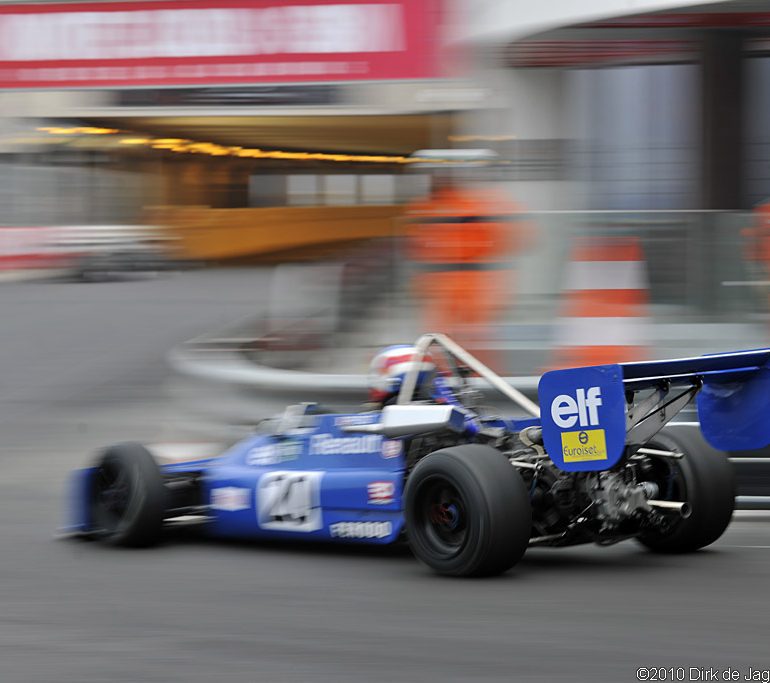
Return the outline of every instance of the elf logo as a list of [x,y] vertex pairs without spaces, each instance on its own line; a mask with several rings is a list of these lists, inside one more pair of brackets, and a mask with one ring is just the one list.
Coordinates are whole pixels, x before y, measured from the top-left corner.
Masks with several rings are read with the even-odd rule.
[[562,429],[572,428],[577,422],[582,427],[594,426],[599,424],[598,413],[598,407],[602,405],[601,392],[600,387],[595,386],[587,389],[580,388],[576,390],[576,398],[565,394],[558,395],[551,403],[551,416],[554,423]]

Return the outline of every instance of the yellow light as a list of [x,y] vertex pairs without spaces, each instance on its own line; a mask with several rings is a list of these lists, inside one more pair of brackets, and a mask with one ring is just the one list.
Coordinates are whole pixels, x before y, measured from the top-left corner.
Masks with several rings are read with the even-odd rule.
[[96,127],[38,127],[36,130],[56,135],[74,135],[78,134],[91,135],[99,135],[116,134],[120,131],[116,129]]
[[46,132],[50,134],[59,135],[64,135],[73,134],[77,132],[77,128],[53,127],[41,127],[36,130],[43,132]]
[[104,135],[117,134],[119,131],[116,129],[97,127],[85,127],[80,129],[81,133],[93,135]]
[[[233,156],[242,158],[302,161],[323,161],[347,163],[365,163],[408,164],[429,161],[433,163],[452,163],[448,160],[411,158],[399,155],[362,155],[313,152],[292,152],[277,150],[264,151],[258,148],[244,148],[240,146],[223,146],[215,143],[177,138],[127,137],[118,140],[121,145],[149,145],[154,149],[163,150],[180,153],[205,154],[211,156]],[[63,127],[50,126],[37,128],[38,131],[54,135],[97,135],[120,134],[120,130],[116,129],[86,126],[82,127]]]

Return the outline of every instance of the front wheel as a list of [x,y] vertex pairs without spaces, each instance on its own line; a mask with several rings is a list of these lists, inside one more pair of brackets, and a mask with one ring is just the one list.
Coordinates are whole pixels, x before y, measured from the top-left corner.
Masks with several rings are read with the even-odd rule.
[[680,452],[685,455],[680,459],[650,457],[651,477],[658,486],[660,493],[657,498],[688,502],[692,513],[685,519],[672,520],[671,524],[663,529],[649,530],[638,538],[641,543],[655,552],[668,553],[690,553],[713,543],[724,533],[731,519],[735,502],[735,486],[733,469],[725,453],[712,448],[705,440],[696,426],[684,425],[665,429],[648,445],[652,448]]
[[438,573],[451,576],[486,576],[500,574],[518,562],[526,550],[531,532],[532,514],[526,486],[517,471],[499,451],[485,445],[464,445],[440,450],[430,454],[419,462],[408,479],[405,492],[405,512],[407,533],[412,550],[416,557]]
[[158,465],[147,449],[140,444],[126,443],[113,446],[105,450],[97,462],[91,482],[89,503],[92,526],[97,537],[115,545],[138,547],[152,545],[159,540],[166,510],[166,491]]

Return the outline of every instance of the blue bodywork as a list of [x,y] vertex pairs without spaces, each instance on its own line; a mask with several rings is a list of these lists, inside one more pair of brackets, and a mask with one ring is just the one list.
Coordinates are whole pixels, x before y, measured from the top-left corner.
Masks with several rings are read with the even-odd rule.
[[212,511],[211,533],[221,536],[271,536],[285,538],[304,537],[317,540],[353,540],[387,544],[397,538],[402,529],[401,500],[405,463],[402,441],[385,439],[382,435],[349,433],[341,430],[343,426],[376,423],[379,413],[365,414],[311,416],[313,426],[294,429],[284,435],[272,436],[258,435],[237,444],[207,469],[203,478],[204,496]]
[[547,452],[556,466],[565,471],[593,471],[609,469],[618,463],[623,454],[626,440],[625,397],[621,367],[617,365],[599,366],[548,372],[541,379],[538,390],[540,402],[544,444]]
[[[368,425],[379,422],[380,412],[349,414],[311,414],[304,417],[306,425],[277,434],[256,434],[238,443],[219,457],[206,460],[161,465],[161,472],[167,476],[200,473],[201,505],[208,508],[207,532],[218,537],[305,539],[311,540],[387,544],[398,539],[403,529],[402,498],[406,466],[405,439],[387,439],[381,435],[344,431],[345,427]],[[88,532],[91,528],[88,504],[88,492],[95,467],[75,471],[71,484],[68,532]],[[494,424],[510,429],[521,429],[515,422],[496,420]],[[468,423],[468,431],[477,427]]]
[[[354,434],[341,431],[341,427],[353,424],[370,424],[377,421],[379,413],[311,415],[305,419],[313,424],[294,429],[284,434],[257,434],[238,443],[220,456],[209,460],[161,465],[163,475],[200,472],[201,496],[200,504],[209,508],[209,530],[212,535],[226,537],[305,538],[315,540],[352,540],[371,543],[389,543],[397,539],[402,529],[401,500],[405,463],[402,442],[373,434]],[[74,481],[75,518],[70,531],[88,531],[89,525],[86,490],[93,468],[77,472]]]

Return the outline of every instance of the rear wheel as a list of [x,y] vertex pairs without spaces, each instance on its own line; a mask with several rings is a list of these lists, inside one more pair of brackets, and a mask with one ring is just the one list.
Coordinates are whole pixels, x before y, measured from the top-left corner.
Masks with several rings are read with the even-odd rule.
[[158,465],[147,449],[139,444],[127,443],[113,446],[104,451],[98,462],[92,479],[90,501],[91,520],[97,537],[115,545],[139,547],[156,543],[160,538],[166,507],[166,492]]
[[416,557],[438,573],[453,576],[486,576],[502,573],[517,563],[526,550],[530,536],[532,515],[527,490],[519,474],[499,451],[484,445],[464,445],[436,451],[421,460],[410,475],[405,492],[405,507],[406,525],[410,545]]
[[656,552],[669,553],[682,553],[691,552],[711,544],[723,534],[730,522],[734,508],[735,498],[734,472],[726,454],[711,447],[705,440],[697,427],[686,425],[666,428],[648,444],[650,448],[681,452],[685,456],[680,459],[650,457],[652,479],[659,487],[658,499],[688,502],[692,513],[685,519],[674,519],[667,528],[647,531],[638,539],[641,543]]

